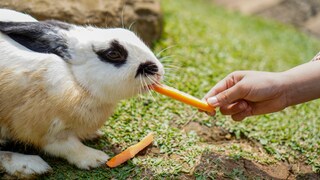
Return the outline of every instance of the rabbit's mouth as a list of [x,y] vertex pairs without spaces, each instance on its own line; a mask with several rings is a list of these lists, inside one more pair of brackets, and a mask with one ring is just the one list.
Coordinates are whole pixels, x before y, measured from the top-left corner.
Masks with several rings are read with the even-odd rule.
[[144,76],[146,77],[146,81],[141,81],[145,83],[142,84],[141,90],[142,88],[141,94],[145,93],[146,92],[150,91],[154,88],[151,87],[161,84],[161,80],[163,79],[163,75],[159,74],[160,73],[156,73],[152,75],[150,76],[151,75]]
[[149,91],[151,91],[152,90],[154,86],[161,84],[162,76],[157,74],[156,76],[155,74],[155,76],[151,78],[152,77],[147,78],[149,79],[149,82],[143,85],[142,88],[142,93]]
[[153,87],[161,83],[153,83],[148,85],[143,86],[142,90],[142,94],[143,93],[153,90]]

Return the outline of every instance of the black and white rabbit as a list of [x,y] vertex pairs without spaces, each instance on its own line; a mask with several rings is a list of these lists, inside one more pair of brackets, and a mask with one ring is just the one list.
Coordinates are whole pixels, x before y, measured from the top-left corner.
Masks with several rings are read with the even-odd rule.
[[[10,10],[0,9],[0,143],[8,140],[17,141],[32,145],[51,155],[63,158],[78,167],[84,169],[89,169],[103,164],[109,157],[102,151],[85,146],[81,141],[97,136],[98,131],[113,112],[118,102],[123,99],[131,97],[146,89],[146,87],[160,80],[164,73],[163,67],[149,48],[133,33],[125,29],[117,28],[105,29],[88,26],[78,26],[57,21],[38,21],[30,16]],[[21,177],[30,177],[30,175],[46,173],[51,167],[38,156],[33,156],[4,151],[0,151],[0,169],[4,169],[7,173]]]

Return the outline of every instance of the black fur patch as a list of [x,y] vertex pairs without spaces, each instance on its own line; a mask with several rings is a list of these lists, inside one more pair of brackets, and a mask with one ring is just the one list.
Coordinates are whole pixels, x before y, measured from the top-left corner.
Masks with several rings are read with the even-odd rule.
[[100,50],[96,51],[96,53],[101,61],[107,62],[112,64],[116,67],[120,67],[125,64],[128,56],[128,51],[117,41],[115,40],[110,43],[111,47],[105,50]]
[[41,53],[50,53],[55,54],[59,56],[65,60],[71,59],[71,56],[68,51],[68,47],[66,41],[59,33],[59,27],[58,27],[46,22],[0,22],[0,32],[4,33],[14,40],[20,44],[33,51]]
[[154,75],[158,72],[159,68],[158,67],[154,62],[148,61],[144,63],[142,63],[140,64],[137,70],[136,76],[135,77],[137,77],[139,75],[147,76],[150,75]]

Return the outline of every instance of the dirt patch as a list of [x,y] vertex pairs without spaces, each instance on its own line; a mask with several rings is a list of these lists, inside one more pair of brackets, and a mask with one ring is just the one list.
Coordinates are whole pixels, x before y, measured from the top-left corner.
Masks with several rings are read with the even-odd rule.
[[160,154],[160,149],[153,146],[152,142],[150,145],[149,145],[137,154],[137,156],[151,155],[155,155]]
[[302,167],[308,169],[307,172],[294,172],[291,165],[281,162],[275,164],[269,165],[265,165],[246,159],[235,160],[231,158],[214,153],[207,153],[202,156],[200,164],[196,167],[195,174],[202,175],[203,177],[207,177],[211,176],[217,179],[290,179],[320,179],[320,174],[315,173],[305,165],[301,164]]
[[264,179],[286,179],[290,176],[289,169],[286,165],[282,164],[277,164],[270,166],[266,166],[244,159],[236,160],[223,156],[213,153],[208,153],[203,155],[200,164],[196,168],[195,174],[202,175],[203,177],[207,177],[212,176],[218,179],[233,179],[237,178],[242,179],[255,179],[259,178]]
[[228,141],[232,139],[233,138],[231,134],[226,130],[220,127],[215,126],[211,127],[212,128],[202,125],[201,125],[197,122],[190,122],[190,123],[186,125],[183,129],[187,132],[193,131],[197,133],[198,136],[200,136],[202,141],[205,142],[213,142]]
[[[199,176],[207,178],[213,177],[217,179],[255,179],[259,178],[264,179],[320,179],[320,175],[313,172],[311,166],[305,164],[304,161],[298,162],[294,164],[289,164],[285,162],[279,162],[266,152],[261,144],[252,140],[248,139],[244,137],[240,139],[235,138],[235,136],[224,129],[220,127],[208,127],[195,122],[191,122],[183,128],[186,132],[194,131],[201,139],[203,143],[213,145],[212,151],[202,155],[200,163],[195,169],[194,175],[188,177],[188,179],[193,179]],[[241,157],[232,157],[234,147],[237,147],[243,153]],[[267,162],[274,162],[272,163],[262,163],[255,160],[255,156]],[[222,148],[224,152],[220,152]],[[250,158],[245,158],[247,156]]]

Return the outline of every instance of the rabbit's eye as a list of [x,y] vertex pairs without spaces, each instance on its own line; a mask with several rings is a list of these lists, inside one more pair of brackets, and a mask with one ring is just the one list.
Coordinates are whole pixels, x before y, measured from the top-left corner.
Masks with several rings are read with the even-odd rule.
[[123,55],[118,51],[114,50],[107,50],[106,54],[106,58],[110,59],[108,60],[120,61],[125,59]]
[[118,41],[114,41],[110,43],[111,47],[105,50],[102,50],[96,51],[96,53],[101,61],[110,63],[117,67],[119,67],[125,63],[128,56],[128,52]]

